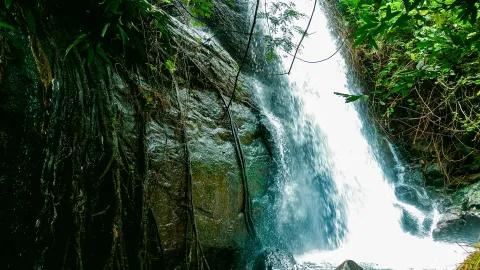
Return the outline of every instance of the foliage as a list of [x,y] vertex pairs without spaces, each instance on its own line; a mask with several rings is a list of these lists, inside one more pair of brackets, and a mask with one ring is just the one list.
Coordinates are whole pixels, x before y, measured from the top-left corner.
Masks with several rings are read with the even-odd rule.
[[456,269],[459,270],[473,270],[480,269],[480,244],[476,244],[477,250],[469,255],[469,257]]
[[[37,25],[43,24],[47,15],[53,15],[58,20],[62,22],[72,38],[65,46],[64,59],[70,56],[73,50],[77,51],[90,63],[97,60],[109,61],[114,56],[127,55],[135,61],[146,58],[146,45],[143,41],[145,32],[152,29],[159,33],[166,50],[168,46],[168,33],[167,28],[168,20],[163,8],[172,5],[171,0],[97,0],[75,1],[71,0],[65,1],[44,0],[38,1],[26,1],[4,0],[0,12],[0,31],[7,32],[21,31],[38,32]],[[213,0],[182,0],[197,17],[210,17],[213,11]]]
[[7,17],[8,14],[11,8],[12,2],[12,0],[4,0],[3,3],[0,0],[0,33],[5,34],[5,32],[12,31],[16,30],[15,29],[15,27],[8,22]]
[[160,11],[157,7],[151,4],[146,0],[106,0],[100,3],[95,3],[92,7],[98,10],[101,19],[94,25],[91,25],[80,32],[66,50],[65,56],[68,56],[71,49],[77,48],[81,51],[87,51],[87,58],[89,63],[98,56],[108,62],[109,57],[103,48],[110,47],[110,49],[118,49],[120,48],[124,51],[130,51],[143,53],[144,50],[143,45],[139,41],[145,30],[140,27],[155,27],[165,36],[169,35],[166,30],[167,19],[164,13]]
[[190,9],[192,13],[193,14],[197,17],[202,18],[210,18],[212,14],[214,6],[213,0],[181,0],[185,2]]
[[480,29],[479,16],[480,1],[476,0],[461,1],[457,0],[369,0],[365,1],[353,0],[340,0],[340,8],[352,33],[355,54],[354,61],[358,62],[367,83],[370,107],[380,123],[386,130],[412,145],[418,142],[429,145],[441,163],[446,176],[457,173],[453,160],[469,160],[473,154],[477,154],[480,141]]
[[165,62],[165,66],[169,72],[173,74],[176,70],[176,66],[174,61],[170,59],[167,59]]
[[287,54],[288,54],[297,46],[293,42],[295,34],[303,34],[303,29],[293,23],[305,17],[305,15],[296,10],[296,5],[292,2],[281,2],[269,1],[271,2],[265,2],[263,13],[262,11],[259,17],[265,20],[267,28],[264,38],[267,46],[266,57],[267,61],[272,61],[277,58],[277,48]]

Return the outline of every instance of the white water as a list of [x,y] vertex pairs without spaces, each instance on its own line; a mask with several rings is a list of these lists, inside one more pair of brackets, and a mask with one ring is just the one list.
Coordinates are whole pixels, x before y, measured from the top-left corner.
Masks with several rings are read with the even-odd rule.
[[[305,172],[306,176],[312,173],[328,172],[333,182],[335,194],[328,193],[330,201],[337,206],[331,215],[337,234],[332,236],[326,235],[324,243],[318,242],[318,248],[309,243],[307,252],[296,256],[297,260],[302,263],[310,262],[320,265],[338,265],[347,258],[376,268],[401,269],[452,269],[465,258],[466,252],[458,245],[434,242],[430,235],[422,237],[413,235],[404,231],[401,225],[402,209],[422,221],[426,218],[425,214],[414,206],[401,202],[395,197],[394,188],[373,154],[369,136],[364,135],[361,117],[353,105],[345,103],[343,98],[336,96],[333,92],[352,93],[357,91],[350,83],[348,69],[342,54],[338,53],[329,60],[318,64],[308,64],[297,60],[289,79],[294,96],[300,105],[298,119],[293,123],[280,123],[285,126],[283,130],[291,130],[295,142],[299,144],[310,144],[313,153],[304,154],[309,158],[314,159],[312,172]],[[286,223],[294,223],[299,220],[304,224],[309,225],[307,233],[317,230],[321,234],[330,231],[323,227],[325,222],[304,221],[318,218],[313,210],[323,207],[318,201],[319,194],[312,191],[312,180],[305,180],[300,168],[287,168],[295,162],[286,163],[282,160],[287,156],[288,140],[282,140],[284,134],[277,134],[281,145],[282,164],[289,173],[283,172],[283,182],[279,221]],[[317,7],[309,32],[313,34],[305,38],[300,55],[301,59],[314,60],[329,57],[339,46],[329,29],[327,19],[321,7]],[[294,1],[299,10],[309,15],[314,2],[307,0]],[[268,112],[270,120],[277,131],[282,130],[278,119]],[[292,59],[284,59],[284,65],[287,69]],[[401,161],[395,155],[395,162],[401,167]],[[400,170],[396,177],[404,177],[404,173]],[[321,250],[325,245],[333,247],[328,250]],[[304,28],[307,21],[303,21],[298,24]]]

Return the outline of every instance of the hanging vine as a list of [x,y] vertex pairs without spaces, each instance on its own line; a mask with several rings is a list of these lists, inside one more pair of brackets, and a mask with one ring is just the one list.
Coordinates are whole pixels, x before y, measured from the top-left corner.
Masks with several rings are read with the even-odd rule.
[[174,75],[172,73],[172,84],[179,112],[180,125],[181,131],[181,138],[184,148],[186,173],[185,194],[185,200],[187,204],[187,221],[185,227],[185,261],[187,269],[191,269],[192,262],[196,262],[197,268],[201,270],[205,269],[209,270],[210,268],[208,262],[204,253],[202,245],[199,238],[199,234],[195,216],[195,208],[193,196],[192,179],[192,172],[189,147],[188,142],[188,134],[186,128],[185,112],[181,103],[178,88],[178,84]]
[[251,202],[249,189],[248,184],[248,180],[245,162],[245,159],[242,148],[238,133],[238,129],[234,120],[231,113],[230,108],[227,103],[225,99],[221,93],[218,94],[222,100],[224,107],[226,113],[229,119],[230,126],[233,138],[233,141],[238,164],[240,168],[240,175],[242,180],[243,196],[243,207],[242,211],[244,215],[244,219],[247,230],[250,236],[255,242],[259,242],[258,236],[256,232],[252,216]]

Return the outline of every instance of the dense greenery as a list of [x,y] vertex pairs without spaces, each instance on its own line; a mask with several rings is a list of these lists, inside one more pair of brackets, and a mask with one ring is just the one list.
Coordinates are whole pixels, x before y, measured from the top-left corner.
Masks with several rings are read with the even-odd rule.
[[[127,54],[132,58],[138,60],[146,57],[146,50],[144,40],[146,29],[156,29],[160,34],[163,40],[165,48],[167,48],[168,32],[166,28],[167,22],[166,10],[174,5],[171,0],[111,0],[99,1],[95,0],[81,1],[52,1],[48,0],[34,1],[27,1],[5,0],[0,2],[0,31],[14,43],[17,31],[25,31],[30,33],[41,34],[39,25],[45,24],[45,17],[54,15],[55,19],[61,21],[72,38],[65,45],[65,59],[73,49],[77,49],[85,55],[89,63],[97,59],[107,61],[113,56],[121,54]],[[195,0],[183,1],[177,0],[178,4],[186,9],[194,16],[201,18],[210,17],[213,11],[213,0]]]
[[[366,80],[370,106],[374,115],[387,132],[398,137],[408,145],[420,150],[427,160],[435,160],[445,177],[446,184],[459,184],[459,182],[474,180],[463,175],[478,172],[478,152],[480,140],[480,30],[479,13],[480,1],[474,0],[465,1],[457,0],[372,0],[368,1],[350,0],[341,0],[340,5],[350,30],[355,53],[353,58]],[[349,99],[356,100],[355,96]]]

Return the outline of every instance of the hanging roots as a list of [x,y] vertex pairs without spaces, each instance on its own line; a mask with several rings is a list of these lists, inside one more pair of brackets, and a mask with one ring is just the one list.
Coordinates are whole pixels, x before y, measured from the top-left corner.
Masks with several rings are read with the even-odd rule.
[[[191,265],[194,260],[197,264],[197,269],[210,269],[209,265],[204,253],[199,237],[199,235],[195,217],[195,207],[193,198],[192,179],[192,172],[189,147],[188,142],[188,134],[186,129],[185,118],[183,107],[180,101],[180,96],[178,90],[178,84],[174,76],[172,74],[172,80],[179,112],[180,123],[182,131],[182,140],[184,147],[186,175],[186,181],[185,198],[187,205],[187,221],[185,229],[185,239],[186,243],[185,245],[186,265],[187,269],[191,269]],[[189,240],[189,236],[191,236],[193,244]]]
[[231,114],[230,108],[227,103],[225,99],[221,93],[219,93],[223,103],[226,112],[229,118],[230,125],[234,141],[234,145],[237,158],[240,168],[240,173],[242,181],[243,193],[243,207],[242,211],[244,214],[244,219],[247,230],[250,236],[254,241],[258,243],[259,241],[254,225],[252,214],[250,196],[248,185],[248,181],[245,163],[245,159],[238,134],[238,130],[235,122]]

